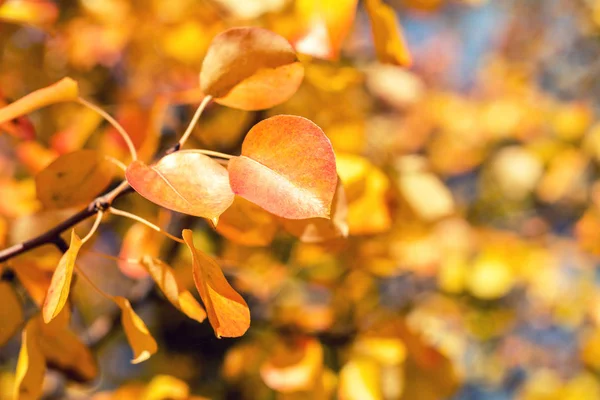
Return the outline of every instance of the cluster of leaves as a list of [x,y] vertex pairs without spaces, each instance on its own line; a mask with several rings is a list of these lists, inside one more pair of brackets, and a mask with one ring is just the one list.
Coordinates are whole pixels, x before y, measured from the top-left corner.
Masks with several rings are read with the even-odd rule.
[[[538,87],[535,56],[510,58],[510,52],[530,43],[509,35],[535,23],[515,20],[503,39],[505,47],[487,60],[469,94],[449,91],[442,73],[461,63],[453,32],[445,31],[415,50],[416,74],[396,66],[371,63],[368,58],[406,66],[412,61],[391,7],[378,0],[187,1],[153,0],[143,9],[126,0],[84,2],[65,11],[49,1],[4,1],[0,6],[0,19],[52,31],[52,36],[7,24],[0,82],[0,131],[0,244],[10,250],[41,234],[45,244],[2,263],[0,343],[21,349],[16,374],[0,374],[0,391],[32,399],[55,383],[48,371],[58,370],[77,383],[97,379],[99,357],[110,390],[93,395],[98,399],[190,399],[192,391],[218,398],[313,398],[434,400],[453,396],[461,382],[483,382],[486,388],[512,386],[515,366],[530,373],[515,398],[561,400],[599,397],[600,316],[594,274],[599,252],[600,204],[597,193],[600,132],[590,100],[560,100]],[[404,0],[387,2],[416,12],[418,21],[443,7],[483,1]],[[121,325],[136,367],[110,372],[122,357],[122,346],[111,352],[104,340]],[[42,235],[89,203],[86,220],[51,238]],[[372,22],[373,53],[364,58],[363,20]],[[107,102],[116,119],[83,98],[81,92]],[[59,390],[64,396],[91,396],[75,384]],[[218,337],[243,337],[232,342],[198,334],[206,325]],[[182,126],[192,104],[200,104],[188,127]],[[194,323],[188,325],[170,313],[173,306]],[[150,281],[165,302],[148,298]],[[130,376],[148,378],[146,384],[129,382]],[[173,132],[184,131],[176,147]],[[182,354],[170,353],[179,341]],[[230,28],[246,24],[263,28]],[[596,9],[592,0],[583,8]]]

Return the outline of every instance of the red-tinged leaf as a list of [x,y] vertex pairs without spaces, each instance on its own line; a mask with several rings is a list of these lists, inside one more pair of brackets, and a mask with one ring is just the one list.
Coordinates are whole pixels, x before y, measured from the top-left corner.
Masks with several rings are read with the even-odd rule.
[[60,209],[80,205],[88,202],[103,191],[110,183],[114,174],[114,165],[108,161],[99,152],[85,149],[66,154],[59,157],[36,176],[36,190],[38,198],[46,209]]
[[8,282],[0,282],[0,322],[0,346],[3,346],[21,327],[24,320],[22,306],[14,290]]
[[336,190],[337,178],[335,158],[330,141],[319,127],[309,120],[298,116],[280,115],[262,121],[253,127],[247,135],[243,143],[241,156],[231,159],[228,166],[231,187],[236,194],[260,206],[266,210],[281,217],[291,219],[302,219],[318,217],[329,218],[333,198]]
[[269,108],[288,100],[297,90],[304,76],[304,70],[289,42],[284,38],[270,31],[255,27],[231,28],[213,39],[203,63],[200,75],[200,84],[203,92],[215,98],[218,103],[245,110],[256,110]]
[[123,239],[119,256],[122,260],[118,262],[118,266],[123,274],[133,279],[140,279],[148,276],[147,270],[143,265],[126,261],[126,259],[134,259],[138,260],[147,255],[151,257],[158,257],[162,241],[164,237],[161,233],[156,231],[141,223],[134,223],[128,230]]
[[38,321],[34,318],[29,321],[22,333],[22,341],[17,364],[13,399],[18,400],[37,400],[41,398],[43,386],[43,382],[46,370],[45,359],[40,346],[39,337],[39,326]]
[[218,218],[233,202],[234,195],[230,187],[227,169],[210,158],[196,151],[188,150],[169,154],[164,157],[156,164],[149,166],[140,161],[133,161],[126,170],[126,177],[130,185],[141,195],[154,203],[175,211],[210,219],[215,223]]
[[118,296],[113,296],[113,300],[122,310],[121,320],[127,339],[133,351],[134,357],[131,363],[136,364],[143,362],[150,358],[158,349],[157,343],[151,335],[147,327],[143,321],[135,312],[131,306],[130,302],[126,298]]
[[278,225],[275,217],[260,207],[239,196],[236,196],[232,205],[223,213],[219,219],[216,229],[219,233],[228,239],[236,243],[247,246],[266,246],[270,244],[277,231]]
[[4,123],[18,117],[29,113],[43,107],[57,103],[77,100],[78,96],[78,87],[77,82],[72,79],[67,77],[47,87],[35,91],[12,103],[0,109],[0,124]]
[[204,303],[209,319],[217,337],[238,337],[244,334],[250,326],[250,314],[248,306],[242,297],[233,289],[224,276],[220,268],[214,260],[202,252],[195,248],[191,230],[186,229],[181,233],[191,252],[193,260],[193,275],[196,286]]
[[47,293],[43,308],[43,316],[44,322],[49,323],[63,308],[67,301],[69,294],[75,261],[82,244],[82,242],[73,229],[72,231],[70,247],[61,258],[57,267],[53,275],[51,283]]
[[316,243],[338,238],[344,238],[348,236],[349,230],[347,219],[348,211],[348,207],[344,187],[339,177],[332,206],[330,219],[318,218],[313,218],[301,220],[295,220],[281,219],[283,227],[290,233],[299,238],[302,242],[309,243]]
[[365,0],[365,7],[370,20],[374,43],[378,59],[382,62],[394,64],[402,66],[410,66],[412,63],[412,58],[405,41],[402,31],[395,15],[395,11],[381,0]]
[[146,268],[148,272],[169,301],[177,308],[190,318],[202,323],[207,315],[205,311],[189,291],[180,289],[176,279],[174,271],[171,267],[160,260],[149,256],[145,256],[140,259],[142,265]]

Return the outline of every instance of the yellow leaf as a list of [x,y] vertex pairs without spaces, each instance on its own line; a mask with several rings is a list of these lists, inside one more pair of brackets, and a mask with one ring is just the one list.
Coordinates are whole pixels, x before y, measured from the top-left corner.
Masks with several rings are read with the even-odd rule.
[[1,303],[0,312],[0,346],[3,346],[15,333],[19,328],[23,322],[23,315],[22,306],[17,296],[11,286],[8,282],[0,282],[0,305]]
[[45,299],[43,309],[43,319],[48,324],[62,309],[66,303],[69,295],[74,266],[77,255],[82,245],[81,240],[72,229],[70,247],[61,258],[57,267],[53,275],[52,280]]
[[137,364],[147,360],[157,351],[158,347],[156,342],[143,321],[135,312],[132,308],[128,299],[118,296],[113,296],[112,298],[122,311],[121,321],[128,341],[134,353],[134,357],[131,363]]
[[75,206],[88,202],[105,189],[110,183],[114,174],[114,166],[99,153],[93,150],[86,149],[77,151],[60,156],[38,174],[35,179],[37,196],[46,209],[57,209]]
[[72,79],[67,77],[49,86],[33,92],[10,104],[0,109],[0,124],[7,122],[15,118],[29,113],[38,109],[55,103],[71,101],[77,100],[78,96],[78,83]]
[[370,20],[374,43],[378,59],[382,62],[395,64],[403,66],[410,66],[412,62],[411,56],[407,47],[400,27],[396,18],[394,10],[380,0],[365,0],[365,6]]
[[238,337],[243,335],[250,326],[250,314],[248,306],[242,297],[233,289],[224,276],[220,268],[214,260],[194,247],[192,230],[186,229],[181,233],[191,252],[193,260],[193,275],[196,286],[204,303],[211,324],[217,337]]
[[181,380],[168,375],[156,375],[150,382],[146,388],[141,398],[143,400],[187,400],[189,397],[189,388],[187,384]]
[[45,359],[41,350],[39,339],[39,328],[37,319],[31,319],[22,333],[22,342],[17,364],[14,397],[15,400],[37,400],[41,397],[43,386],[42,388],[46,368]]
[[171,267],[160,260],[149,256],[143,256],[140,261],[169,301],[177,308],[189,317],[199,322],[203,322],[206,317],[206,312],[189,291],[185,290],[180,290],[175,276],[174,271]]
[[341,400],[374,400],[383,399],[380,388],[380,371],[375,361],[360,357],[356,357],[344,365],[340,373],[340,378],[338,390],[338,395]]

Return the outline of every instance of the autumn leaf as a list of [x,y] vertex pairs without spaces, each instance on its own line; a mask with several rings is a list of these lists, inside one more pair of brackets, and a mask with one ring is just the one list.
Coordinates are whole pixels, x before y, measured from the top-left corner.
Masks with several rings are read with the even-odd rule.
[[253,203],[241,197],[236,196],[232,204],[221,216],[216,227],[217,232],[233,242],[247,246],[266,246],[271,243],[276,233],[278,226],[277,222],[274,216]]
[[303,242],[308,243],[316,243],[338,238],[344,238],[348,236],[349,230],[347,221],[348,207],[344,187],[340,178],[338,177],[336,191],[333,199],[330,219],[320,218],[313,218],[298,220],[280,219],[285,230],[297,237]]
[[343,400],[378,400],[384,398],[380,388],[381,382],[380,371],[376,362],[370,359],[362,357],[355,357],[346,363],[342,368],[340,372],[338,392],[339,398]]
[[79,205],[90,201],[103,191],[110,183],[114,174],[114,166],[99,153],[93,150],[85,150],[77,151],[63,155],[55,160],[35,177],[37,197],[47,209],[60,209]]
[[0,0],[0,19],[8,22],[28,24],[41,27],[46,27],[52,24],[58,16],[58,9],[57,5],[50,1],[43,0],[31,1],[9,0],[5,2]]
[[236,194],[260,206],[266,210],[281,217],[291,219],[301,219],[317,217],[329,218],[337,181],[335,158],[331,144],[321,129],[311,121],[302,117],[287,115],[280,115],[263,120],[251,129],[243,142],[241,156],[231,159],[228,166],[231,187]]
[[189,291],[180,289],[176,279],[174,271],[171,267],[160,260],[149,256],[143,256],[140,261],[145,268],[169,301],[177,308],[190,318],[202,323],[207,316],[205,311]]
[[400,27],[396,18],[395,11],[381,0],[365,0],[365,7],[371,23],[371,27],[376,51],[379,61],[404,66],[410,66],[412,63],[412,58],[406,44]]
[[227,170],[209,157],[194,150],[186,150],[169,154],[161,159],[157,164],[149,166],[140,161],[133,161],[126,170],[126,177],[131,186],[141,195],[154,203],[175,211],[210,219],[215,223],[218,218],[233,202],[234,195],[229,185],[229,179]]
[[195,248],[191,230],[185,229],[182,233],[183,238],[191,252],[193,261],[193,275],[196,286],[204,303],[209,319],[217,337],[238,337],[243,335],[250,326],[250,314],[248,306],[242,297],[233,289],[224,276],[220,268],[214,260],[202,252]]
[[44,322],[49,323],[62,309],[66,303],[69,295],[75,261],[82,244],[82,242],[73,229],[72,231],[70,247],[61,258],[57,267],[53,275],[51,283],[47,293],[43,308],[43,316]]
[[15,292],[9,283],[0,281],[0,304],[3,304],[0,308],[0,321],[3,321],[0,325],[0,346],[3,346],[20,328],[24,321],[22,306]]
[[358,0],[297,0],[295,3],[295,13],[297,18],[301,21],[303,33],[299,37],[295,37],[293,42],[298,52],[314,56],[331,60],[337,60],[343,43],[351,27],[355,17]]
[[140,260],[143,256],[147,255],[151,257],[158,257],[160,250],[160,246],[164,237],[158,232],[141,223],[134,223],[127,231],[124,236],[119,254],[120,260],[116,263],[123,274],[133,279],[140,279],[148,276],[148,270],[143,266],[136,262],[130,262],[127,260]]
[[49,105],[62,102],[72,101],[76,101],[78,97],[78,83],[72,79],[67,77],[47,87],[35,91],[8,105],[0,109],[0,124],[7,122],[13,119]]
[[62,371],[71,379],[81,382],[88,382],[92,380],[97,376],[98,370],[95,359],[90,350],[69,327],[70,317],[71,313],[68,307],[65,307],[56,318],[47,324],[43,323],[42,318],[36,317],[39,328],[39,342],[41,350],[49,367]]
[[292,47],[286,39],[268,30],[254,27],[230,28],[213,39],[202,65],[200,76],[200,85],[204,93],[213,97],[216,102],[230,107],[248,110],[256,110],[269,108],[288,100],[296,91],[304,77],[304,70]]
[[22,333],[22,337],[21,348],[19,354],[16,371],[14,395],[13,398],[17,400],[37,400],[41,398],[42,392],[42,387],[46,370],[45,359],[40,346],[39,330],[38,321],[34,318],[29,321]]
[[134,311],[128,299],[120,296],[111,296],[115,303],[120,307],[122,312],[121,317],[121,321],[128,341],[133,351],[134,357],[131,363],[137,364],[147,360],[158,350],[157,344],[143,321]]
[[292,342],[293,346],[280,342],[275,343],[270,357],[260,367],[260,374],[266,385],[273,389],[283,393],[287,393],[310,389],[315,385],[317,378],[322,370],[324,361],[323,348],[320,342],[313,338],[302,338]]

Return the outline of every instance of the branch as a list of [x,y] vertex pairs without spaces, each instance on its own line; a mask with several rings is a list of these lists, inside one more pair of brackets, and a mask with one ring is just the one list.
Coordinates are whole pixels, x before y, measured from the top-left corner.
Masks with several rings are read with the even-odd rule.
[[[62,250],[61,233],[69,229],[90,217],[96,215],[98,211],[107,206],[103,201],[104,194],[93,200],[87,207],[49,230],[31,239],[0,251],[0,263],[8,260],[14,257],[41,246],[49,244],[54,244]],[[125,187],[115,194],[114,199],[118,198],[133,191],[132,187]]]

